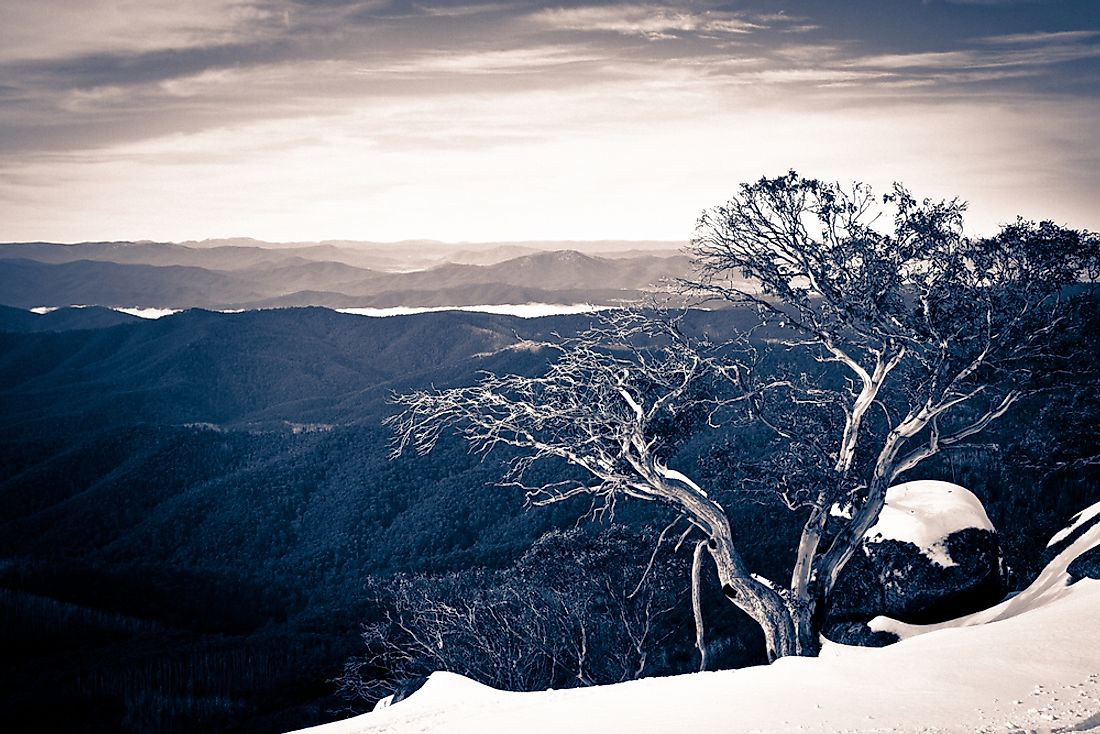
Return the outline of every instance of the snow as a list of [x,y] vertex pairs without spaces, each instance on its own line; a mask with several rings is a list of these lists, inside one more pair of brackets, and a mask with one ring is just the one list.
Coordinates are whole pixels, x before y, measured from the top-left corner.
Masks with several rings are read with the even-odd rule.
[[1100,582],[1078,582],[1058,601],[995,625],[943,630],[878,649],[831,646],[820,659],[785,658],[769,666],[641,680],[611,686],[531,693],[497,691],[451,673],[436,673],[410,698],[369,714],[307,730],[312,734],[411,734],[415,732],[446,732],[450,734],[486,734],[520,732],[531,734],[634,734],[668,732],[765,734],[847,732],[921,732],[928,734],[1079,731],[1100,731],[1100,626],[1093,621],[1100,601]]
[[1076,514],[1071,520],[1071,524],[1051,537],[1047,545],[1048,548],[1053,546],[1061,542],[1067,538],[1080,527],[1084,526],[1088,522],[1100,515],[1100,502]]
[[1065,567],[1078,553],[1100,544],[1099,524],[1052,562],[1033,587],[990,611],[938,626],[885,648],[858,648],[828,643],[819,658],[784,658],[769,666],[650,679],[600,687],[530,693],[501,692],[452,673],[434,673],[422,689],[407,699],[362,716],[309,729],[308,734],[411,734],[415,732],[445,732],[449,734],[628,734],[655,734],[669,732],[760,734],[824,733],[968,734],[1100,732],[1100,583],[1089,578],[1066,587]]
[[949,555],[944,541],[949,535],[967,528],[977,528],[995,531],[979,499],[967,489],[949,482],[926,480],[898,484],[888,489],[884,506],[876,523],[866,533],[865,540],[872,543],[891,540],[913,543],[931,560],[944,567],[956,565]]

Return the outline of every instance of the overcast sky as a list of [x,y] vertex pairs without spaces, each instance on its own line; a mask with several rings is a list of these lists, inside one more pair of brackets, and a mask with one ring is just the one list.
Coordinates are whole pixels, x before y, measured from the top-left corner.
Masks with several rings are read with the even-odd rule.
[[196,239],[242,235],[272,240],[435,238],[450,241],[625,238],[686,239],[701,209],[726,200],[738,183],[794,169],[811,176],[885,186],[899,179],[920,196],[959,196],[970,201],[970,228],[983,233],[1018,215],[1100,230],[1100,3],[1095,0],[757,0],[673,3],[413,2],[373,0],[0,0],[0,240]]

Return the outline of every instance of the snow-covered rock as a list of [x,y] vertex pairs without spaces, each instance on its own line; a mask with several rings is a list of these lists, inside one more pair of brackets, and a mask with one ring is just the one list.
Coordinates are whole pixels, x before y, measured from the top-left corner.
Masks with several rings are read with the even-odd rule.
[[891,540],[913,544],[932,561],[944,567],[957,564],[948,551],[947,540],[951,535],[964,529],[975,528],[996,533],[980,501],[971,491],[953,483],[931,480],[919,480],[896,485],[887,490],[884,506],[875,525],[868,530],[865,536],[865,549],[876,543]]
[[[1084,558],[1094,555],[1100,548],[1100,502],[1077,515],[1069,532],[1062,531],[1055,535],[1048,547],[1057,551],[1036,579],[1024,590],[987,609],[936,624],[916,625],[885,617],[875,618],[868,626],[875,631],[891,633],[903,639],[944,629],[977,626],[1003,621],[1048,605],[1072,593],[1071,589],[1083,584],[1096,585],[1100,583],[1090,578],[1081,580],[1071,570]],[[1100,674],[1100,646],[1093,650],[1098,674]],[[1089,623],[1095,625],[1100,612],[1098,607]],[[1080,517],[1087,517],[1088,521],[1082,522]]]
[[932,622],[948,619],[995,604],[1003,596],[1002,558],[996,533],[979,499],[967,489],[952,483],[926,480],[904,483],[889,489],[878,522],[866,533],[861,553],[857,552],[843,569],[832,597],[826,624],[827,638],[852,644],[882,645],[896,640],[892,635],[875,633],[867,629],[864,622],[883,615],[911,622]]
[[1096,579],[1100,579],[1100,548],[1094,548],[1080,556],[1071,563],[1067,570],[1071,580],[1076,581],[1085,578]]

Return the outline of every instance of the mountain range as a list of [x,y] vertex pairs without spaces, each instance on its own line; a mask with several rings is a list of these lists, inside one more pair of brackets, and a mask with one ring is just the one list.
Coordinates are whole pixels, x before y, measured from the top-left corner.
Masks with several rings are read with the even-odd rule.
[[500,243],[453,246],[437,243],[272,245],[232,239],[224,242],[179,244],[142,242],[62,244],[44,243],[12,243],[0,245],[0,304],[22,308],[92,305],[120,307],[237,309],[318,305],[336,307],[449,306],[532,303],[613,305],[642,300],[648,290],[689,273],[690,259],[676,250],[674,243],[569,243],[569,249],[546,249],[563,243]]

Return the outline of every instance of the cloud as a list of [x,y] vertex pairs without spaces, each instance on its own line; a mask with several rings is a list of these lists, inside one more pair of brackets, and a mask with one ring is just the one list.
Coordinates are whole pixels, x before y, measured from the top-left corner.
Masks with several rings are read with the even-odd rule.
[[[902,70],[917,70],[921,69],[966,71],[1002,67],[1033,67],[1100,58],[1100,44],[1089,44],[1065,41],[1057,37],[1062,34],[1045,34],[1043,37],[1032,35],[1033,41],[1024,41],[1022,37],[988,37],[979,40],[984,47],[946,51],[872,55],[852,59],[848,65],[857,67]],[[989,48],[997,44],[1003,48]]]
[[285,8],[281,2],[262,2],[258,0],[190,0],[186,2],[171,0],[37,0],[33,2],[16,2],[5,4],[3,42],[0,46],[0,61],[57,59],[108,54],[140,54],[154,51],[239,43],[260,37],[269,37],[285,24]]
[[22,163],[20,185],[8,184],[9,204],[0,204],[6,239],[147,237],[161,239],[247,234],[272,239],[360,238],[399,239],[412,235],[453,240],[610,237],[685,237],[700,209],[726,198],[738,182],[795,167],[809,174],[842,180],[863,179],[880,186],[902,179],[921,195],[971,197],[973,226],[984,232],[1019,213],[1055,217],[1082,227],[1091,188],[1072,173],[1079,164],[1096,165],[1095,153],[1084,159],[1073,141],[1097,136],[1097,105],[1069,105],[1046,110],[1014,109],[990,100],[953,100],[930,109],[918,99],[903,100],[897,107],[823,107],[808,99],[769,99],[764,90],[750,84],[732,98],[673,67],[648,79],[621,79],[591,86],[493,95],[377,99],[337,113],[238,124],[63,156],[47,155]]
[[607,32],[644,37],[653,40],[674,38],[681,34],[743,34],[766,28],[761,22],[737,13],[707,10],[699,11],[677,6],[638,4],[594,5],[577,7],[544,9],[533,14],[531,19],[553,29],[592,32]]
[[131,52],[101,53],[45,60],[20,61],[0,64],[0,73],[20,81],[23,86],[38,85],[46,89],[74,89],[147,84],[175,78],[191,76],[213,69],[260,65],[286,59],[291,48],[287,40],[273,40],[246,44],[225,44]]
[[433,17],[455,18],[501,12],[514,7],[505,3],[477,3],[466,5],[454,5],[416,4],[413,7],[416,12]]
[[1100,30],[1078,30],[1072,31],[1046,32],[1048,31],[1008,34],[983,37],[978,39],[979,42],[987,44],[1019,44],[1024,45],[1058,43],[1074,43],[1092,40],[1100,37]]
[[1100,23],[1069,13],[1089,6],[1066,0],[1038,18],[1039,6],[998,11],[898,2],[902,19],[864,12],[871,0],[830,3],[754,0],[720,5],[702,0],[562,3],[423,0],[203,0],[169,5],[168,0],[48,0],[11,4],[21,22],[0,24],[0,224],[0,239],[249,234],[276,239],[350,236],[380,239],[431,236],[447,239],[619,236],[683,236],[700,207],[721,199],[735,182],[795,166],[813,175],[952,185],[944,194],[992,191],[985,203],[1062,192],[1068,221],[1096,197],[1098,130]]
[[[1023,96],[1048,95],[1083,85],[1095,91],[1097,86],[1086,69],[1100,59],[1100,31],[1066,31],[999,34],[961,40],[950,50],[915,51],[904,53],[857,53],[851,50],[840,50],[824,63],[829,68],[888,74],[893,78],[888,84],[895,86],[900,83],[931,87],[948,94],[953,88],[971,93],[975,90],[991,90],[993,84],[1015,83],[1015,93]],[[1070,64],[1086,65],[1060,74]]]
[[605,59],[603,55],[584,51],[573,46],[549,46],[541,46],[459,53],[447,52],[423,53],[401,61],[388,63],[384,61],[374,66],[358,68],[356,72],[362,74],[399,74],[421,76],[463,74],[516,74],[550,70],[564,66],[595,62]]

